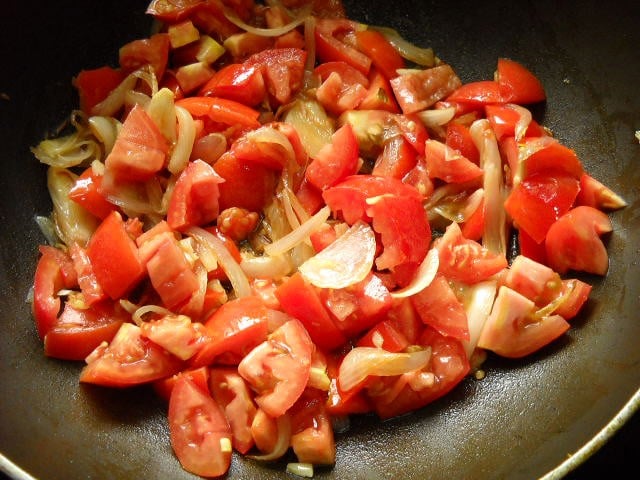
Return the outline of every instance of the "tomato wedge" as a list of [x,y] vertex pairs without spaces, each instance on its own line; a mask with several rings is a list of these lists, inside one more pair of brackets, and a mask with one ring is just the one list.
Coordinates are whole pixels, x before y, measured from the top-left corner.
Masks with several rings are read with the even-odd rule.
[[497,81],[503,102],[507,103],[528,104],[540,102],[546,100],[546,94],[540,80],[528,69],[518,62],[505,58],[499,58],[497,66]]

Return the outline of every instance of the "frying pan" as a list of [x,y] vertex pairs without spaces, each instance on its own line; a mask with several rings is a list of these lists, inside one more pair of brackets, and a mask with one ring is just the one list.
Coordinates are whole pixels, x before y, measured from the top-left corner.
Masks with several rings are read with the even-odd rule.
[[[589,456],[637,409],[640,383],[640,270],[637,265],[640,251],[640,147],[633,134],[640,126],[640,28],[640,12],[636,2],[552,1],[397,2],[371,0],[344,2],[350,16],[365,23],[392,26],[418,45],[433,47],[438,56],[453,65],[464,82],[490,78],[499,55],[522,61],[542,79],[548,94],[548,102],[533,109],[535,117],[553,130],[559,140],[575,149],[588,171],[622,195],[630,206],[611,215],[615,231],[607,238],[611,269],[605,278],[583,277],[594,284],[591,300],[565,337],[527,359],[515,361],[488,359],[485,380],[467,379],[447,397],[413,414],[381,423],[371,416],[355,418],[349,431],[337,436],[338,459],[334,469],[316,469],[316,478],[354,479],[537,478],[561,478]],[[3,64],[0,79],[1,242],[0,303],[0,445],[2,469],[22,479],[15,466],[41,479],[179,479],[194,478],[182,470],[170,450],[164,405],[146,387],[121,391],[78,385],[79,364],[44,358],[26,300],[42,239],[33,217],[51,211],[45,185],[45,171],[28,150],[63,121],[77,100],[69,79],[81,69],[116,63],[118,46],[148,34],[152,20],[144,16],[146,1],[13,1],[3,2],[0,33],[0,58]],[[282,464],[264,465],[235,457],[228,478],[288,478]]]

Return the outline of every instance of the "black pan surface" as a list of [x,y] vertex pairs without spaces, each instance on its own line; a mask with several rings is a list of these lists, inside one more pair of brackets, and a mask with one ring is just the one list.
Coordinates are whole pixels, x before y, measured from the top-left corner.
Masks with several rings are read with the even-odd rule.
[[[595,285],[588,306],[564,338],[528,359],[519,361],[488,360],[484,381],[468,379],[447,398],[409,416],[381,423],[370,416],[353,420],[351,431],[338,436],[338,459],[334,469],[317,469],[315,478],[356,479],[530,479],[546,475],[557,479],[576,466],[566,459],[586,444],[586,456],[601,444],[591,441],[620,412],[622,422],[631,416],[639,402],[633,396],[640,386],[640,267],[640,147],[633,133],[640,128],[640,8],[636,2],[559,1],[455,2],[395,2],[372,0],[362,2],[344,1],[350,16],[365,23],[392,26],[416,44],[433,47],[439,57],[452,64],[464,82],[490,78],[500,55],[525,63],[543,80],[549,102],[533,110],[537,119],[552,129],[561,141],[575,149],[590,173],[619,192],[630,206],[611,215],[615,232],[607,239],[611,262],[607,278],[587,277]],[[50,211],[43,169],[28,150],[64,120],[76,101],[69,79],[80,70],[117,62],[117,48],[125,42],[148,34],[151,20],[143,14],[147,1],[9,1],[3,3],[0,33],[0,57],[4,65],[0,77],[0,218],[2,222],[0,282],[0,437],[0,471],[16,465],[41,479],[193,479],[181,469],[169,446],[164,406],[147,388],[117,391],[77,385],[81,365],[44,358],[26,300],[42,239],[33,217]],[[281,465],[265,466],[235,457],[228,478],[289,478]],[[581,474],[616,455],[610,453],[586,463]],[[639,438],[635,419],[623,437],[629,442]]]

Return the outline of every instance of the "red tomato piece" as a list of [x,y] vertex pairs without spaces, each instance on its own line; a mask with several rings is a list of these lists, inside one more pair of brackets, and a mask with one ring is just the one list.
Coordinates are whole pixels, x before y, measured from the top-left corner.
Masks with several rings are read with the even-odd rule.
[[192,322],[190,318],[184,315],[177,315],[170,314],[144,322],[140,327],[144,337],[148,338],[157,345],[162,347],[170,353],[182,360],[187,360],[193,356],[200,348],[199,342],[204,334],[204,327],[199,323]]
[[520,254],[525,256],[535,261],[547,265],[546,252],[544,242],[538,243],[522,229],[518,229],[518,242]]
[[164,22],[175,23],[183,20],[193,13],[195,9],[199,7],[206,0],[152,0],[147,8],[146,13]]
[[449,65],[444,64],[436,67],[423,70],[416,70],[396,77],[390,80],[391,86],[402,112],[406,114],[413,113],[423,110],[433,105],[438,101],[443,99],[449,96],[461,86],[461,81]]
[[322,148],[308,166],[306,170],[306,180],[320,190],[325,190],[347,177],[357,172],[359,150],[357,140],[350,124],[345,124],[334,133],[332,137],[332,143],[327,145]]
[[499,86],[501,97],[505,103],[528,104],[540,102],[546,100],[546,95],[541,82],[533,73],[521,64],[515,61],[504,58],[499,58],[497,66],[497,82]]
[[294,94],[298,92],[303,85],[304,69],[307,55],[307,51],[297,48],[280,48],[263,50],[253,55],[247,59],[245,63],[250,66],[256,66],[261,69],[267,91],[279,104],[284,104],[290,101]]
[[117,304],[110,301],[95,303],[89,309],[78,309],[67,303],[56,323],[44,336],[44,349],[45,355],[56,358],[68,360],[83,360],[96,348],[103,342],[110,342],[116,334],[123,322],[130,320],[130,315]]
[[417,344],[419,338],[425,328],[425,326],[418,315],[409,298],[395,299],[387,319],[391,325],[395,329],[406,338],[410,345]]
[[601,275],[605,275],[609,265],[607,250],[599,236],[612,231],[612,225],[608,216],[603,212],[592,207],[584,206],[578,206],[567,212],[551,225],[546,237],[545,246],[549,266],[562,275],[569,270],[574,270]]
[[131,72],[140,68],[146,65],[150,65],[158,80],[162,79],[167,66],[170,47],[170,42],[169,35],[165,33],[158,33],[149,38],[133,40],[120,48],[119,53],[119,61],[121,68],[127,72]]
[[336,453],[336,448],[331,420],[326,410],[324,394],[316,390],[307,389],[291,410],[291,446],[299,462],[304,463],[310,463],[314,465],[331,465],[335,463]]
[[268,332],[269,310],[258,297],[249,296],[228,301],[210,315],[204,323],[208,340],[194,357],[191,362],[192,366],[210,365],[219,356],[224,354],[230,362],[236,363],[267,338]]
[[427,129],[417,115],[410,114],[398,115],[394,115],[392,118],[395,123],[400,129],[402,136],[411,144],[418,154],[423,155],[425,154],[425,142],[429,139],[429,135]]
[[523,178],[526,178],[533,174],[550,170],[560,171],[579,180],[583,173],[583,167],[575,151],[565,146],[554,140],[551,140],[546,137],[532,137],[523,139],[523,145],[518,147],[533,152],[524,159],[524,173]]
[[173,450],[184,469],[193,474],[205,477],[217,477],[226,473],[230,466],[232,451],[232,434],[227,420],[222,410],[216,401],[209,395],[196,386],[188,376],[180,376],[175,382],[169,402],[168,417],[171,443]]
[[255,400],[259,407],[272,417],[278,417],[284,414],[301,396],[307,384],[314,345],[305,328],[298,320],[293,319],[285,323],[271,334],[268,340],[263,342],[246,355],[238,366],[238,371],[257,393]]
[[453,122],[449,122],[446,131],[446,144],[451,148],[460,152],[461,155],[477,165],[479,165],[480,159],[480,154],[470,134],[468,127],[462,124]]
[[112,150],[104,161],[107,172],[111,173],[118,179],[136,181],[147,181],[163,168],[169,146],[167,141],[153,121],[141,106],[136,105],[128,114],[118,135]]
[[551,225],[571,208],[579,190],[579,181],[572,176],[559,172],[539,172],[529,176],[512,189],[504,204],[506,210],[518,228],[524,230],[536,243],[542,243]]
[[210,372],[210,387],[213,397],[222,408],[231,428],[233,448],[245,455],[254,445],[254,441],[251,428],[257,409],[248,386],[244,379],[239,375],[235,369],[227,368],[212,368]]
[[486,279],[506,268],[508,264],[505,256],[496,254],[490,251],[477,242],[463,237],[460,228],[457,223],[453,222],[446,229],[444,235],[434,241],[434,247],[439,251],[439,272],[449,279],[469,284],[473,284]]
[[435,329],[442,335],[453,337],[460,340],[469,340],[469,332],[466,313],[464,307],[451,288],[446,278],[442,275],[437,275],[428,287],[410,297],[416,311],[424,323]]
[[88,306],[103,299],[107,296],[98,281],[93,271],[93,268],[85,249],[74,243],[69,248],[69,252],[73,261],[77,276],[78,285],[82,291],[83,297],[83,302]]
[[330,113],[337,116],[346,111],[355,109],[361,102],[367,94],[365,87],[360,83],[346,83],[338,73],[332,72],[328,77],[316,90],[316,97],[320,104]]
[[259,212],[272,200],[277,180],[274,170],[255,162],[244,162],[238,159],[232,153],[228,152],[220,157],[213,166],[214,170],[226,181],[218,186],[220,191],[219,206],[221,211],[233,207],[239,207],[250,211]]
[[486,117],[489,121],[498,141],[502,140],[504,137],[515,136],[517,128],[526,128],[524,135],[527,137],[536,137],[545,136],[546,134],[542,127],[532,119],[527,120],[523,117],[521,112],[511,104],[487,104],[485,108]]
[[520,255],[515,258],[510,266],[504,279],[504,285],[521,294],[539,306],[544,306],[556,298],[562,292],[562,282],[559,274],[547,266],[522,255]]
[[206,117],[215,122],[227,125],[240,125],[249,128],[256,128],[260,126],[258,119],[259,112],[241,103],[225,98],[201,96],[186,97],[177,101],[176,105],[184,108],[190,112],[194,117]]
[[403,136],[396,136],[389,139],[384,145],[382,153],[377,158],[372,171],[372,175],[383,176],[389,176],[400,179],[404,178],[415,166],[417,162],[417,152]]
[[346,338],[331,318],[327,310],[323,304],[318,293],[313,286],[306,282],[300,273],[296,272],[276,288],[275,294],[279,301],[282,309],[288,314],[302,322],[314,343],[323,350],[332,350],[346,343]]
[[168,402],[176,382],[181,376],[188,376],[193,383],[201,390],[206,393],[209,393],[209,366],[192,369],[185,369],[174,375],[154,381],[153,384],[154,391],[162,398]]
[[476,108],[487,104],[504,103],[499,83],[498,82],[485,80],[467,83],[462,85],[449,95],[446,100],[449,102],[468,104]]
[[396,100],[392,89],[388,79],[376,68],[372,67],[368,76],[369,86],[366,95],[356,108],[360,110],[383,110],[392,113],[400,113],[400,108]]
[[462,234],[465,238],[479,242],[484,234],[485,216],[485,210],[484,197],[480,204],[470,216],[461,225],[461,230]]
[[256,106],[264,100],[266,93],[265,82],[261,70],[256,66],[248,65],[244,63],[234,63],[225,66],[218,70],[208,82],[204,85],[200,91],[200,95],[207,96],[225,98],[249,106]]
[[86,210],[98,218],[103,219],[107,217],[112,211],[116,210],[116,206],[110,202],[100,193],[102,181],[102,175],[96,175],[91,165],[77,178],[75,184],[70,190],[68,194],[69,198],[80,205]]
[[534,302],[506,286],[501,286],[495,301],[490,315],[483,326],[478,342],[478,347],[493,351],[499,355],[510,358],[519,358],[533,353],[565,333],[570,325],[559,315],[541,316],[535,316],[536,307]]
[[615,209],[621,208],[627,205],[624,200],[608,187],[585,172],[580,178],[580,191],[576,200],[576,204],[590,206],[600,210]]
[[361,28],[356,22],[343,18],[331,18],[317,19],[315,31],[316,52],[321,62],[340,61],[345,62],[367,75],[371,67],[372,59],[339,39],[347,34],[352,34]]
[[105,99],[113,89],[114,89],[124,80],[125,75],[121,70],[112,68],[107,66],[94,69],[80,71],[73,81],[74,86],[78,89],[79,101],[81,110],[87,114],[91,114],[94,107]]
[[103,343],[96,348],[86,359],[87,364],[83,369],[80,375],[80,382],[112,387],[126,387],[151,382],[155,380],[173,375],[182,369],[182,362],[148,339],[142,336],[141,329],[133,324],[125,322],[120,327],[109,344]]
[[181,172],[170,198],[167,213],[167,222],[172,229],[179,230],[192,226],[198,226],[207,224],[217,219],[219,212],[219,184],[225,180],[217,174],[213,167],[201,160],[196,160],[188,163],[187,167]]
[[427,140],[425,144],[425,159],[427,166],[427,170],[431,178],[438,178],[443,180],[448,183],[461,183],[476,179],[483,175],[483,170],[477,165],[456,151],[445,144],[435,140]]
[[409,346],[409,342],[403,334],[397,330],[389,320],[383,320],[377,324],[358,340],[357,346],[364,347],[378,347],[390,352],[395,353],[402,351]]
[[369,81],[366,75],[365,75],[359,70],[343,61],[330,61],[322,63],[315,68],[313,73],[319,77],[322,82],[326,81],[332,73],[337,73],[345,84],[360,84],[364,87],[368,87]]
[[418,409],[432,402],[448,393],[463,380],[470,370],[470,366],[465,352],[461,342],[454,338],[441,335],[431,327],[426,327],[419,339],[419,345],[431,347],[431,359],[424,369],[396,377],[380,377],[366,389],[367,395],[379,417],[386,419]]
[[592,290],[592,286],[578,279],[566,279],[562,281],[562,288],[561,295],[566,296],[559,306],[553,313],[562,316],[565,320],[569,320],[573,318],[578,314],[582,307],[587,301]]
[[145,270],[138,255],[138,249],[125,228],[125,224],[120,214],[114,211],[107,217],[103,221],[93,234],[87,246],[87,254],[90,260],[95,276],[106,293],[114,300],[122,298],[135,287],[145,275]]
[[384,74],[386,78],[392,79],[398,76],[397,70],[405,67],[405,61],[396,50],[382,34],[374,30],[359,30],[355,33],[357,49],[369,57],[376,68]]
[[62,251],[54,247],[41,245],[39,249],[41,255],[37,265],[34,277],[34,296],[32,308],[39,336],[44,340],[46,334],[56,323],[61,307],[61,300],[57,293],[64,288],[70,288],[77,284],[77,279],[72,260]]

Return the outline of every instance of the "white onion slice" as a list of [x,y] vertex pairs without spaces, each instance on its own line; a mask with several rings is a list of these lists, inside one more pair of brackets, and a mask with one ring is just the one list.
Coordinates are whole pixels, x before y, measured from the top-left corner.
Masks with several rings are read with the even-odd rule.
[[178,132],[177,141],[173,149],[169,159],[167,168],[171,173],[176,174],[180,173],[187,166],[191,153],[195,139],[196,133],[195,123],[190,113],[185,109],[179,106],[175,106],[175,114],[178,124]]
[[226,19],[241,29],[247,32],[264,37],[276,37],[287,33],[303,23],[310,14],[312,5],[310,4],[302,8],[295,19],[288,23],[280,27],[272,28],[260,28],[248,24],[238,17],[238,15],[232,10],[228,8],[223,8],[223,13]]
[[379,32],[383,35],[402,57],[421,66],[430,67],[434,66],[435,62],[435,56],[432,48],[421,48],[407,41],[394,29],[387,27],[370,26],[370,28]]
[[251,295],[251,288],[247,277],[242,270],[240,266],[232,256],[221,240],[209,232],[199,227],[191,227],[187,228],[186,233],[205,245],[214,253],[232,285],[237,297],[242,297]]
[[286,252],[305,240],[327,220],[330,214],[330,208],[326,206],[314,214],[311,218],[300,225],[300,226],[269,245],[265,246],[264,250],[268,255],[275,256]]
[[467,357],[471,358],[477,344],[480,334],[485,323],[490,314],[497,291],[497,282],[494,280],[487,280],[467,287],[465,291],[465,298],[468,300],[465,305],[465,310],[467,317],[469,332],[469,340],[462,341]]
[[393,353],[374,347],[357,347],[348,352],[340,366],[338,374],[338,383],[341,390],[348,391],[355,387],[371,375],[378,376],[394,376],[399,375],[420,369],[426,366],[431,356],[431,348],[411,352]]
[[418,293],[431,284],[438,270],[439,264],[439,259],[438,250],[434,248],[431,248],[418,268],[415,276],[409,284],[403,288],[390,293],[392,298],[404,298]]
[[376,249],[376,242],[374,233],[370,226],[362,221],[358,221],[343,234],[327,247],[309,259],[299,266],[299,271],[305,279],[314,285],[321,288],[343,288],[354,284],[364,279],[372,268]]
[[283,255],[266,255],[257,257],[245,258],[241,261],[240,266],[246,275],[250,278],[281,278],[290,273],[292,268],[290,261]]
[[424,110],[417,113],[418,116],[424,124],[426,126],[432,128],[442,126],[446,124],[454,118],[456,111],[456,107],[446,107],[448,108],[436,109]]
[[164,87],[159,90],[151,99],[149,103],[146,107],[146,112],[153,121],[165,138],[171,143],[175,142],[176,138],[176,114],[175,110],[174,93],[168,88]]
[[261,461],[272,461],[281,458],[287,451],[290,445],[291,431],[291,424],[289,415],[287,413],[276,418],[278,438],[274,449],[268,453],[260,455],[248,455],[248,458]]
[[93,135],[103,144],[105,157],[110,153],[115,143],[117,136],[122,125],[118,120],[112,117],[97,116],[93,116],[88,119],[89,127]]
[[532,116],[531,112],[527,109],[519,105],[515,104],[507,104],[506,107],[513,110],[517,112],[519,116],[519,118],[515,125],[515,138],[516,142],[520,142],[524,137],[526,131],[532,120]]

